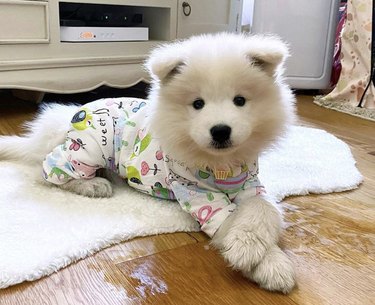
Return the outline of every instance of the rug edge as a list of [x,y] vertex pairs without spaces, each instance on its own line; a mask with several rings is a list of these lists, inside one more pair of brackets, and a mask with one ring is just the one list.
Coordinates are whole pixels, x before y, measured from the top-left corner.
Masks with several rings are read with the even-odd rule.
[[[60,270],[88,257],[108,248],[131,239],[135,236],[129,236],[126,240],[120,237],[111,239],[104,240],[90,248],[82,252],[77,250],[77,254],[67,257],[60,257],[50,262],[49,266],[44,268],[40,269],[31,275],[25,276],[21,276],[14,278],[3,276],[5,277],[0,278],[0,290],[25,282],[32,282],[47,277]],[[172,228],[169,228],[164,231],[159,231],[155,229],[145,234],[137,235],[137,237],[141,237],[152,236],[158,234],[164,234],[182,232],[196,232],[198,231],[191,228],[186,228],[177,230]]]
[[375,121],[375,109],[369,109],[356,107],[352,106],[347,103],[337,101],[327,100],[324,99],[324,96],[315,96],[312,102],[316,104],[316,105],[324,107],[332,110],[350,115],[371,121]]

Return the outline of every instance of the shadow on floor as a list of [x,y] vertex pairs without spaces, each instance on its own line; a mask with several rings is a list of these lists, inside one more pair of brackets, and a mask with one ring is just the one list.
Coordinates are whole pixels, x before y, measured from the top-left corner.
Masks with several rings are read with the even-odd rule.
[[10,112],[16,111],[17,112],[21,109],[25,111],[29,110],[32,111],[38,109],[41,104],[46,103],[72,103],[85,104],[92,101],[103,98],[120,97],[129,97],[146,98],[149,88],[148,84],[142,82],[130,88],[121,89],[104,86],[95,89],[91,91],[72,94],[66,94],[46,93],[43,98],[40,104],[35,103],[37,102],[26,101],[16,97],[13,95],[11,90],[4,89],[0,90],[0,113],[5,111]]

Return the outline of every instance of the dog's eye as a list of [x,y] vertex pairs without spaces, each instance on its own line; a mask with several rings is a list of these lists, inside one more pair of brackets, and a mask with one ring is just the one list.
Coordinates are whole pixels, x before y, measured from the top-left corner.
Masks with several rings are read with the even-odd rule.
[[233,100],[234,104],[237,106],[241,107],[245,105],[246,101],[246,99],[242,96],[235,96]]
[[194,109],[199,110],[203,108],[205,104],[204,100],[202,99],[197,99],[193,102],[192,106],[193,104]]

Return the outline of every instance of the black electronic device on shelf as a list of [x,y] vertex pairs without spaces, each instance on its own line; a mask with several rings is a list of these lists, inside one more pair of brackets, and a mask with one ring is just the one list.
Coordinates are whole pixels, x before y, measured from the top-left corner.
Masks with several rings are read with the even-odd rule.
[[129,27],[142,26],[143,18],[143,14],[134,12],[134,8],[129,6],[114,5],[94,4],[70,3],[61,2],[59,5],[60,21],[60,26],[78,26],[101,27]]
[[100,4],[59,2],[60,28],[60,40],[63,42],[96,42],[119,41],[143,41],[148,40],[148,27],[143,24],[143,15],[141,7],[136,6],[116,5]]

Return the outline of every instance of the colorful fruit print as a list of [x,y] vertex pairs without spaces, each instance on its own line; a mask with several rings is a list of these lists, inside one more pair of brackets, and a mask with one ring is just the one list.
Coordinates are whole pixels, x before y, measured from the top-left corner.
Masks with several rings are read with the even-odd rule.
[[140,184],[142,184],[141,179],[141,177],[139,171],[133,166],[128,166],[127,168],[126,166],[127,176],[128,180],[135,183]]
[[70,146],[69,145],[69,150],[71,150],[78,151],[80,148],[85,149],[84,146],[87,144],[84,144],[80,138],[76,138],[78,139],[71,139],[71,143],[72,142]]
[[214,199],[214,195],[210,192],[209,191],[206,195],[208,200],[211,201],[215,200]]
[[139,155],[148,147],[151,142],[152,138],[150,134],[144,132],[146,131],[142,129],[138,131],[135,141],[132,155],[131,155],[130,159],[132,159]]
[[143,176],[147,174],[148,173],[150,169],[148,164],[146,163],[148,162],[142,161],[141,166],[141,173]]
[[160,150],[159,149],[156,153],[156,156],[155,156],[157,160],[162,160],[163,158],[163,152]]
[[201,170],[199,170],[199,174],[198,172],[200,178],[204,179],[208,179],[210,176],[210,174]]

